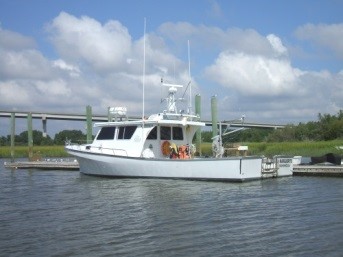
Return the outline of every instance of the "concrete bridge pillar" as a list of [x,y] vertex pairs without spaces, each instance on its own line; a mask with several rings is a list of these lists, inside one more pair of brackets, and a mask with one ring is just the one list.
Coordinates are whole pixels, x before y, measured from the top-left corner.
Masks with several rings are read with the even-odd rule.
[[46,115],[43,115],[42,118],[43,132],[43,137],[47,137],[47,120]]

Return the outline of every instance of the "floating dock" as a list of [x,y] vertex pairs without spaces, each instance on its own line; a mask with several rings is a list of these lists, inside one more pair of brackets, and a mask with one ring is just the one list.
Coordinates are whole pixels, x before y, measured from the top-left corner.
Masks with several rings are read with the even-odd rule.
[[76,160],[72,161],[67,161],[63,160],[61,161],[57,161],[51,160],[53,161],[29,161],[9,162],[4,162],[4,166],[7,168],[14,169],[34,169],[53,170],[79,170],[79,165],[77,161]]
[[342,165],[336,166],[332,165],[294,165],[293,168],[293,175],[296,176],[316,176],[335,177],[343,177],[343,167]]

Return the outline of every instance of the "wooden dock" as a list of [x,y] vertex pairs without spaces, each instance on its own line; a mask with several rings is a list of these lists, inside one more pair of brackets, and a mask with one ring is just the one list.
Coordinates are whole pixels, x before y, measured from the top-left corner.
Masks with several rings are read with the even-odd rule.
[[28,161],[8,162],[4,162],[4,166],[7,168],[14,169],[34,169],[53,170],[79,170],[79,165],[77,161],[67,161],[63,160],[61,161],[57,161],[51,160],[53,161]]
[[317,176],[336,177],[343,177],[343,166],[341,165],[337,166],[321,165],[294,165],[293,168],[293,175],[296,176]]

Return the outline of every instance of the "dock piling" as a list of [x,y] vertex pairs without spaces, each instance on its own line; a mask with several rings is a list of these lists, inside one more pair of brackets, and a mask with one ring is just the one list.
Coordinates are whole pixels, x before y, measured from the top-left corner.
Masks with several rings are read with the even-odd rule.
[[15,148],[15,114],[13,111],[11,114],[11,137],[10,139],[11,143],[10,147],[11,157],[11,162],[14,162]]
[[87,143],[91,143],[92,141],[92,107],[88,105],[86,108],[86,115],[87,119],[86,117],[87,123]]
[[28,135],[28,156],[29,160],[32,160],[33,154],[33,139],[32,122],[32,113],[30,113],[32,112],[28,113],[27,119]]

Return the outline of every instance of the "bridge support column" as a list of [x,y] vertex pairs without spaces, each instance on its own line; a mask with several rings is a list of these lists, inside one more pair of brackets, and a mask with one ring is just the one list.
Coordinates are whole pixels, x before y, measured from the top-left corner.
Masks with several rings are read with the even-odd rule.
[[11,129],[10,146],[11,162],[14,162],[15,148],[15,113],[11,113]]
[[92,107],[88,105],[86,108],[86,112],[87,128],[87,143],[91,143],[92,141]]
[[33,156],[33,139],[32,122],[32,113],[28,113],[27,119],[28,135],[28,155],[29,161],[31,161]]
[[43,132],[43,137],[47,137],[47,120],[46,115],[43,115],[42,118]]
[[[199,120],[200,122],[201,118],[201,97],[198,93],[195,97],[195,111],[197,116],[198,114]],[[201,128],[199,128],[196,133],[196,151],[201,157]]]

